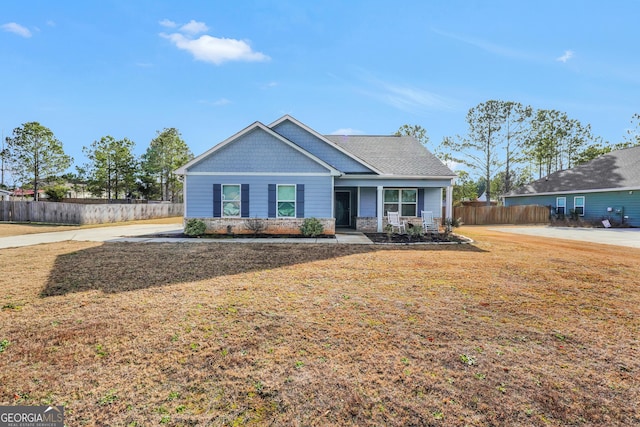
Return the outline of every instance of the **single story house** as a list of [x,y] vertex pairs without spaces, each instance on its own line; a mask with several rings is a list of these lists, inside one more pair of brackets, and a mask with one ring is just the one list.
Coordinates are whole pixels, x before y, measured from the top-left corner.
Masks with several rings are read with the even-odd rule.
[[7,190],[1,189],[0,190],[0,201],[9,201],[12,194],[13,193]]
[[184,178],[184,221],[193,218],[203,219],[207,225],[207,233],[249,233],[251,222],[261,221],[269,234],[297,234],[305,218],[315,217],[323,223],[325,234],[333,234],[337,226],[364,231],[383,231],[386,224],[386,212],[397,210],[406,221],[420,224],[421,210],[433,211],[436,218],[441,216],[444,190],[446,196],[445,209],[447,218],[452,216],[452,190],[455,174],[414,138],[407,136],[348,136],[322,135],[290,116],[285,115],[268,126],[256,121],[175,171]]
[[640,146],[610,152],[573,168],[556,172],[504,195],[505,206],[526,205],[537,205],[550,206],[552,214],[569,216],[573,214],[585,220],[595,221],[608,219],[634,226],[640,226]]

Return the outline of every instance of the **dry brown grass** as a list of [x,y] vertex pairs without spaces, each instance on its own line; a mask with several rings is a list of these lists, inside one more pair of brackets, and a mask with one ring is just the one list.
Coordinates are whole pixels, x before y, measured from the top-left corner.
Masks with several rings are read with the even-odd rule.
[[26,234],[31,234],[51,232],[90,228],[115,226],[137,224],[182,224],[182,217],[170,217],[168,218],[161,218],[149,220],[141,220],[118,223],[112,223],[85,225],[81,226],[67,225],[27,224],[29,223],[0,223],[0,237],[7,237]]
[[9,341],[0,358],[0,404],[65,404],[68,425],[393,425],[494,426],[635,425],[639,424],[640,379],[640,250],[495,233],[483,228],[466,227],[461,232],[478,240],[474,246],[396,247],[333,245],[197,244],[132,244],[71,242],[1,250],[0,307],[0,339]]

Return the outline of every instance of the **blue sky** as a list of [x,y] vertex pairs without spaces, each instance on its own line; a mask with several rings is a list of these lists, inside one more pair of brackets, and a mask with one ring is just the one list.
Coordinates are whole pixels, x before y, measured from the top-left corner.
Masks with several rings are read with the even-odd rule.
[[557,109],[586,124],[591,124],[594,133],[611,142],[622,141],[634,113],[640,113],[639,1],[456,1],[333,1],[242,1],[62,0],[58,1],[4,0],[0,12],[0,127],[5,137],[24,122],[38,121],[52,130],[78,165],[85,162],[81,148],[106,135],[134,140],[137,154],[142,154],[158,130],[176,126],[196,156],[257,120],[267,124],[288,113],[321,133],[393,134],[402,124],[419,124],[428,130],[431,150],[445,137],[466,133],[465,116],[470,107],[491,99],[515,101],[537,108]]

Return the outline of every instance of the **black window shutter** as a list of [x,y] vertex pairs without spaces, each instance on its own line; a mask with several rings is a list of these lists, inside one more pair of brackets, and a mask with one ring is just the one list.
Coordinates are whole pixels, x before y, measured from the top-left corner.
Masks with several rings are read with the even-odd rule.
[[425,209],[424,204],[424,200],[425,198],[424,193],[424,189],[419,187],[418,192],[418,204],[417,209],[416,216],[421,216],[421,211]]
[[249,210],[250,205],[249,188],[249,184],[241,184],[241,217],[246,218],[248,218],[250,214],[250,208]]
[[296,217],[299,218],[304,218],[304,184],[297,184],[296,189]]
[[221,184],[213,184],[213,217],[217,218],[221,217]]
[[275,218],[276,216],[276,184],[268,184],[268,217],[271,218]]

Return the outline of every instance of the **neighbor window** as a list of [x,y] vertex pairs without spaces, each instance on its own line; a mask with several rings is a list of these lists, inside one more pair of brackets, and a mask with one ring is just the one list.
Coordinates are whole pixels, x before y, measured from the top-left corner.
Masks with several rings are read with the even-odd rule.
[[296,185],[277,185],[277,217],[296,217]]
[[557,197],[556,202],[556,214],[559,215],[565,215],[566,207],[566,197]]
[[417,216],[417,189],[385,189],[383,194],[384,212],[385,216],[389,212],[400,212],[401,216]]
[[224,184],[222,187],[222,217],[241,217],[241,185],[235,185]]
[[584,216],[585,204],[585,197],[583,196],[578,196],[574,197],[574,212],[579,216]]

